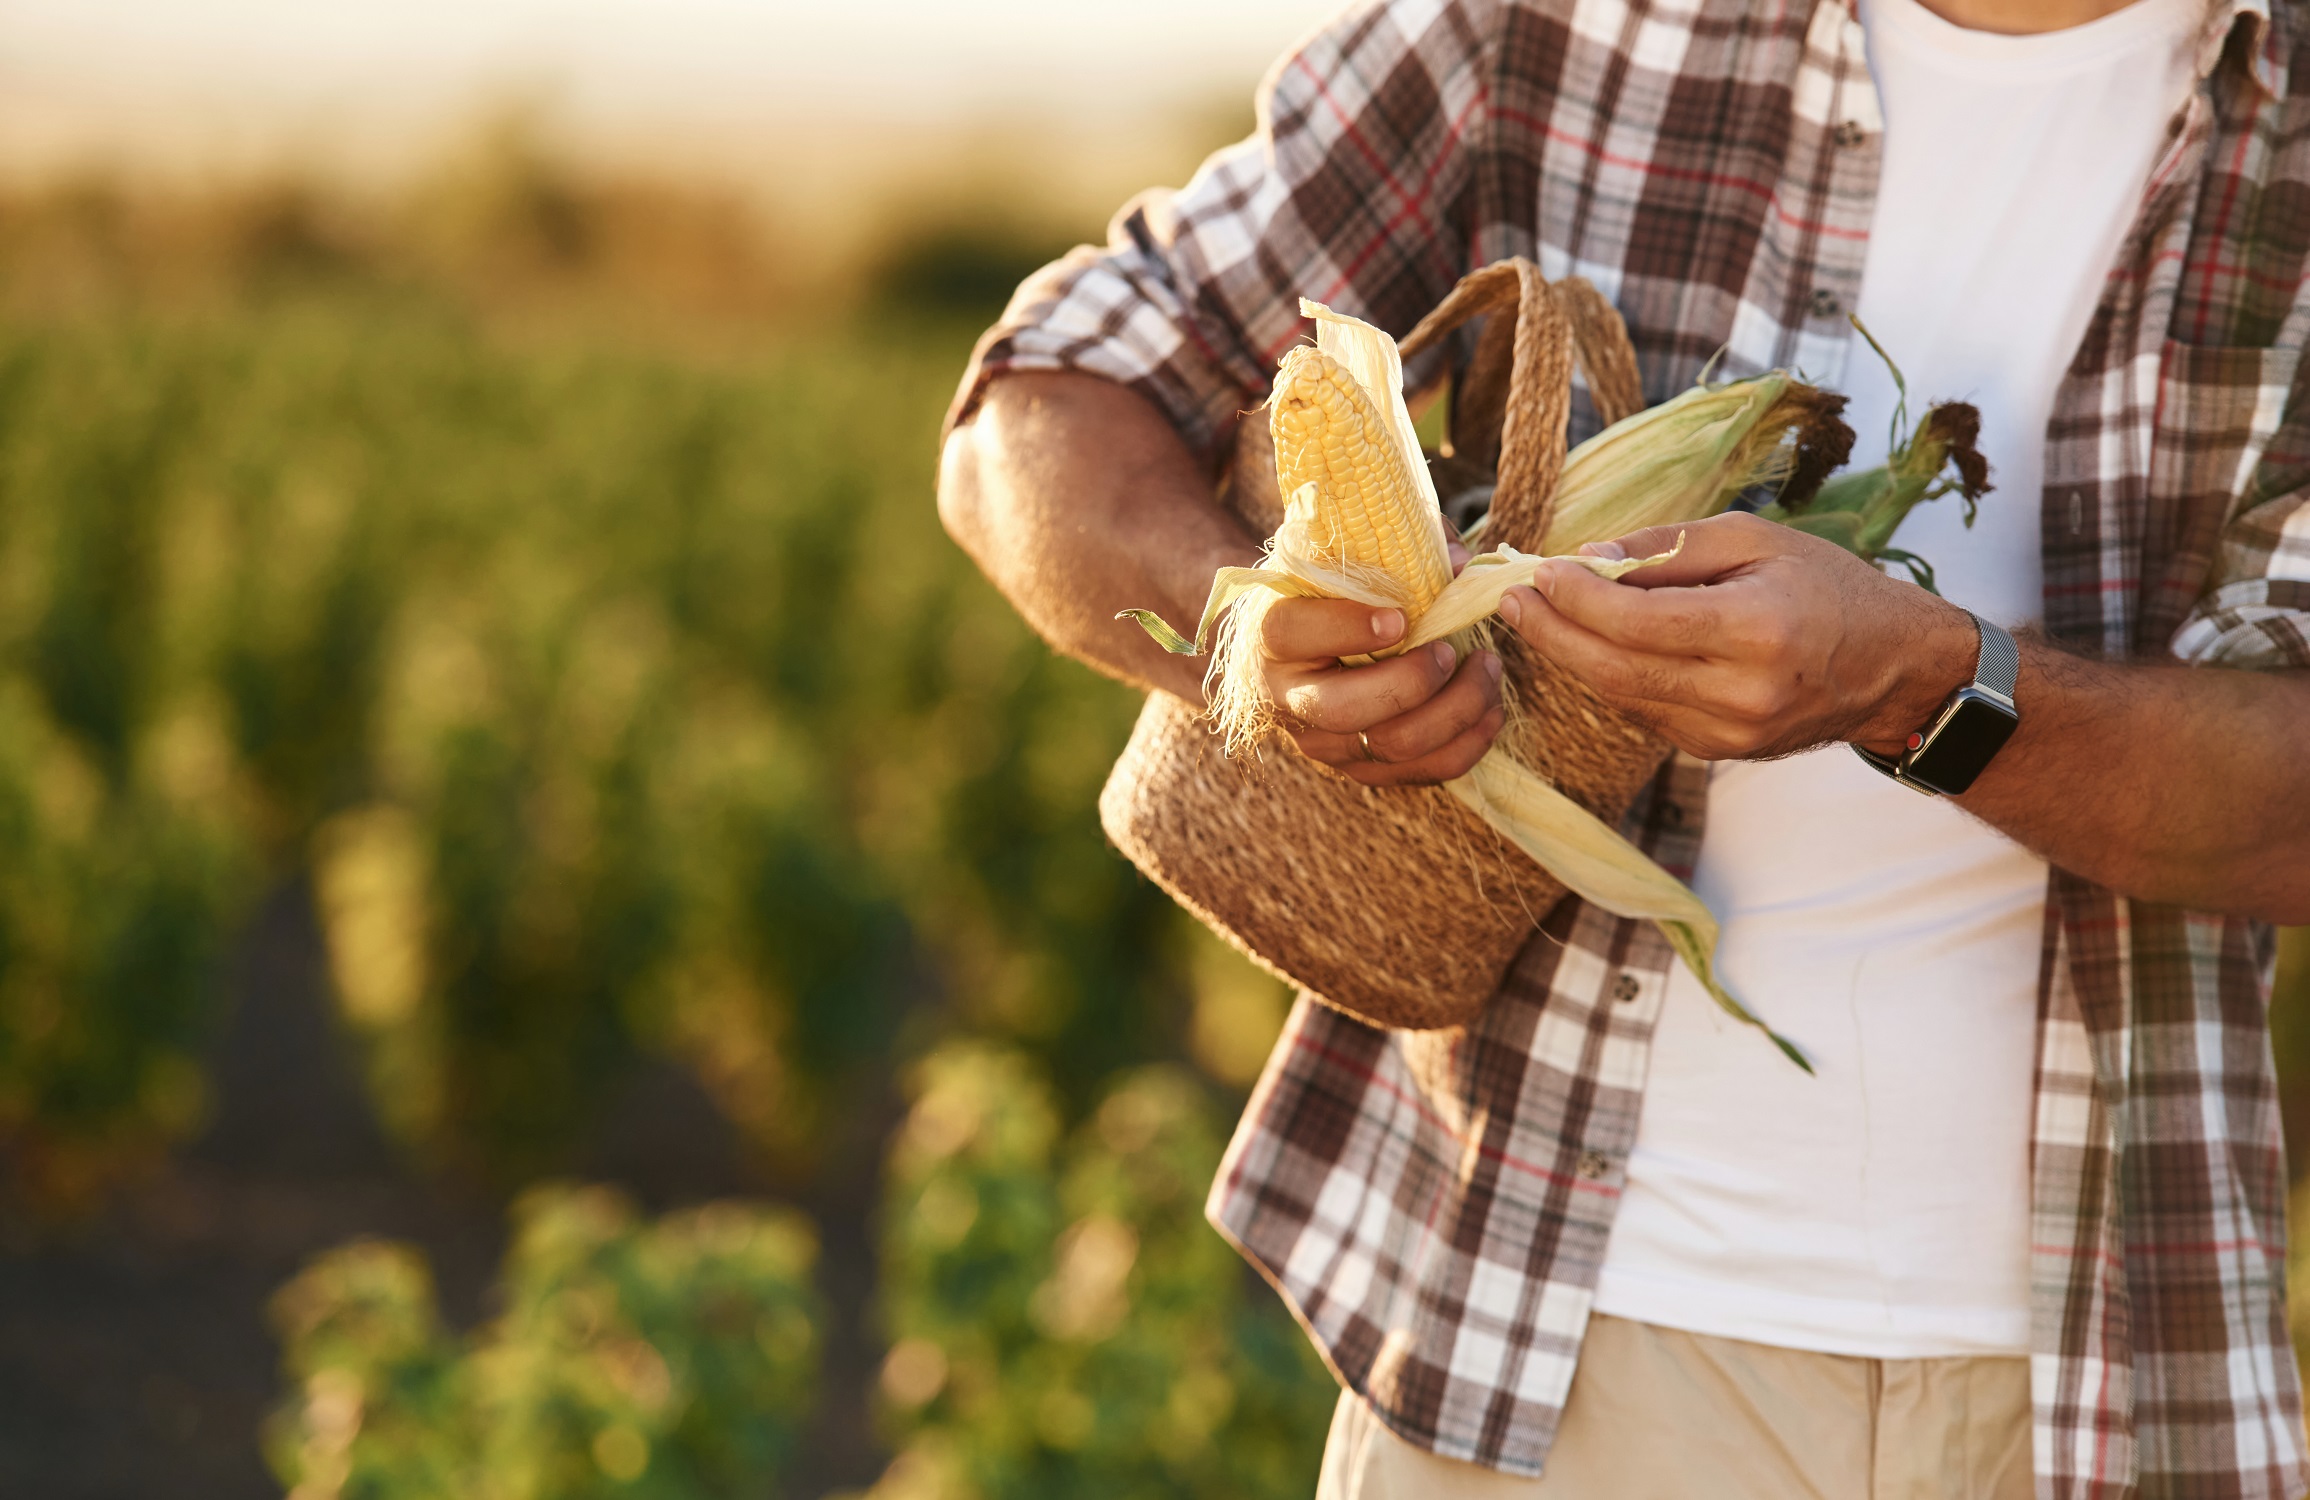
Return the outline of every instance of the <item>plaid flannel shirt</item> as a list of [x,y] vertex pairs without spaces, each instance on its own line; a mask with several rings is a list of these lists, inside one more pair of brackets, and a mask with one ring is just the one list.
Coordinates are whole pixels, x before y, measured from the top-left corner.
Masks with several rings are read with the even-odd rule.
[[[954,409],[960,420],[1002,371],[1073,368],[1123,382],[1155,401],[1216,475],[1285,348],[1304,336],[1303,293],[1402,333],[1467,270],[1512,254],[1592,280],[1625,314],[1652,401],[1683,388],[1721,347],[1734,374],[1785,365],[1838,384],[1873,213],[1882,125],[1859,26],[1842,0],[1365,0],[1280,60],[1262,87],[1257,135],[1209,159],[1186,187],[1126,205],[1104,249],[1083,249],[1031,279],[981,345]],[[1670,953],[1652,929],[1570,901],[1552,916],[1477,1025],[1441,1034],[1387,1033],[1301,998],[1212,1187],[1210,1217],[1283,1291],[1342,1381],[1413,1444],[1519,1475],[1540,1473],[1569,1388],[1636,1125]],[[2304,1430],[2283,1302],[2286,1183],[2265,1011],[2274,943],[2267,927],[2132,900],[2054,872],[2040,981],[2033,1139],[2032,1382],[2040,1496],[2293,1497],[2305,1488]],[[2050,419],[2042,503],[2046,630],[2088,656],[2260,669],[2310,668],[2310,407],[2294,381],[2310,307],[2310,101],[2289,88],[2309,44],[2292,0],[2212,0],[2202,34],[2199,87],[2179,114]],[[1703,827],[1706,768],[1680,757],[1629,816],[1630,832],[1670,868],[1688,874]],[[1594,412],[1576,395],[1575,436],[1594,430]]]

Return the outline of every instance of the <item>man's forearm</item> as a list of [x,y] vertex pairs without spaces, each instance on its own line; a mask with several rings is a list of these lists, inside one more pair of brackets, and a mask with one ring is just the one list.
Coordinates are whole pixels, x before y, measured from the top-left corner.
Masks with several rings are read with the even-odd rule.
[[[2023,639],[2016,697],[2023,715],[2017,732],[1958,804],[2060,867],[2135,898],[2299,923],[2310,920],[2310,757],[2296,748],[2310,744],[2310,676],[2163,665],[2115,665],[2081,659],[2038,640]],[[1960,609],[1938,604],[1932,627],[1904,641],[1907,681],[1879,725],[1893,732],[1869,748],[1897,754],[1902,726],[1922,724],[1973,672],[1979,637]]]
[[[1531,644],[1681,748],[1705,759],[1755,759],[1842,740],[1890,754],[1974,673],[1979,637],[1963,610],[1882,573],[1827,542],[1743,514],[1648,529],[1607,544],[1619,554],[1663,559],[1615,584],[1568,564],[1542,568],[1535,589],[1510,591],[1501,613]],[[2021,727],[1958,804],[2057,865],[2133,898],[2285,922],[2310,920],[2310,673],[2097,664],[2027,641],[2016,693]]]
[[1056,648],[1116,677],[1200,702],[1204,659],[1170,656],[1115,612],[1126,607],[1152,608],[1182,628],[1193,629],[1218,567],[1258,561],[1258,543],[1213,497],[1212,484],[1164,416],[1139,395],[1115,383],[1079,373],[1018,373],[994,381],[974,418],[951,433],[942,456],[939,508],[948,531],[1020,611]]
[[2023,709],[2020,729],[1959,804],[2055,864],[2132,897],[2292,923],[2310,922],[2310,730],[2310,680],[2300,674],[2110,665],[2077,659],[2040,643],[2025,642],[2016,699]]

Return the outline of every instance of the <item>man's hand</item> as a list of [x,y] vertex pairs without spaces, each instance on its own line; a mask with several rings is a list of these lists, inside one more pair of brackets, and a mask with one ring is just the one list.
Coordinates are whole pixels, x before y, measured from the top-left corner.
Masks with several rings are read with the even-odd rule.
[[[1205,660],[1167,654],[1115,613],[1144,606],[1172,619],[1197,619],[1217,567],[1257,563],[1258,543],[1212,499],[1211,485],[1163,416],[1145,399],[1122,386],[1080,373],[1019,374],[993,382],[977,415],[948,437],[938,504],[948,529],[1022,612],[1055,646],[1111,674],[1201,706]],[[1263,637],[1268,691],[1303,751],[1370,786],[1440,781],[1462,774],[1479,759],[1500,726],[1497,658],[1488,653],[1448,666],[1435,646],[1369,667],[1343,668],[1337,658],[1369,654],[1400,638],[1404,627],[1397,610],[1377,629],[1369,607],[1339,601],[1285,599],[1270,608]],[[1454,567],[1468,555],[1455,545]]]
[[1701,759],[1760,759],[1843,739],[1891,752],[1973,673],[1978,636],[1964,611],[1908,583],[1897,581],[1828,542],[1737,512],[1678,526],[1655,527],[1583,550],[1606,556],[1655,556],[1685,542],[1676,558],[1613,582],[1566,563],[1542,568],[1535,589],[1515,589],[1503,602],[1501,614],[1533,647],[1580,677],[1615,707]]
[[1362,666],[1343,666],[1339,659],[1382,650],[1404,634],[1403,612],[1337,599],[1285,598],[1267,609],[1259,638],[1269,696],[1278,707],[1285,728],[1304,753],[1367,786],[1430,784],[1463,775],[1483,756],[1502,726],[1499,658],[1481,650],[1460,663],[1449,644],[1440,641],[1398,657]]
[[[1891,753],[1972,675],[1979,645],[1965,612],[1820,540],[1744,515],[1729,516],[1638,532],[1600,548],[1653,557],[1686,536],[1682,555],[1613,584],[1566,564],[1543,569],[1539,589],[1511,593],[1501,613],[1536,648],[1584,679],[1610,702],[1701,758],[1758,758],[1842,739]],[[2054,864],[2131,897],[2288,923],[2310,922],[2310,761],[2296,748],[2310,739],[2310,674],[2092,662],[2024,637],[2018,686],[2021,727],[1958,804]]]

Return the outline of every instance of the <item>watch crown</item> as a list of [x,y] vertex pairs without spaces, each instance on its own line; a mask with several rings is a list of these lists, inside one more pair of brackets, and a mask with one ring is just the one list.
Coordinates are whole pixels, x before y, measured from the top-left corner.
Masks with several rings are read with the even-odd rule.
[[1908,750],[1914,751],[1922,747],[1924,740],[1923,732],[1912,732],[1908,737],[1906,743]]

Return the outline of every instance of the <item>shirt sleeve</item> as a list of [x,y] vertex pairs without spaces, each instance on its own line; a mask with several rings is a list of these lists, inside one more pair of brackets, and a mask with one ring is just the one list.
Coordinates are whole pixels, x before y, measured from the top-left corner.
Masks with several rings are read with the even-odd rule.
[[2176,657],[2193,663],[2250,669],[2310,669],[2310,489],[2296,489],[2283,497],[2250,506],[2232,519],[2221,538],[2212,585],[2177,631],[2171,646]]
[[1474,167],[1486,130],[1495,0],[1368,0],[1341,15],[1277,62],[1259,87],[1257,131],[1209,158],[1182,190],[1143,193],[1116,215],[1105,247],[1082,247],[1027,279],[977,347],[948,416],[948,430],[971,417],[991,381],[1011,371],[1076,370],[1122,383],[1153,401],[1214,473],[1231,448],[1236,416],[1263,399],[1280,356],[1305,330],[1297,300],[1310,296],[1401,335],[1448,292],[1473,253],[1472,198],[1482,174]]

